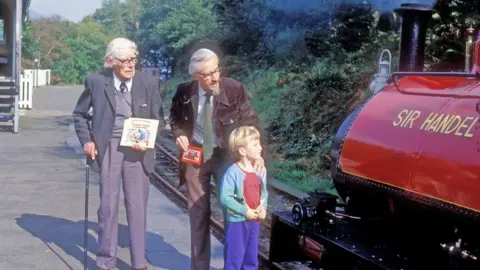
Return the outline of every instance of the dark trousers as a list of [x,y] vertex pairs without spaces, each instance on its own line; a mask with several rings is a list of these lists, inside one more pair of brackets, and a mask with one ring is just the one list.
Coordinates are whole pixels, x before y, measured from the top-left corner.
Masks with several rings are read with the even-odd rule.
[[185,168],[185,175],[188,194],[188,207],[190,220],[191,238],[191,270],[208,270],[210,267],[211,245],[210,236],[210,218],[211,214],[210,199],[210,191],[211,193],[210,180],[213,175],[217,190],[217,195],[220,184],[221,178],[227,169],[233,162],[232,158],[222,150],[216,148],[211,158],[201,165],[184,164]]
[[249,221],[232,222],[228,222],[225,237],[224,250],[225,270],[258,270],[258,256],[259,238],[260,222],[247,220]]
[[123,189],[125,197],[125,206],[127,214],[127,219],[130,237],[130,251],[133,268],[141,268],[146,267],[145,251],[146,247],[146,211],[149,187],[149,177],[145,172],[141,160],[141,154],[133,149],[119,146],[120,139],[112,138],[109,143],[105,156],[102,162],[100,173],[100,205],[98,211],[99,237],[99,248],[97,252],[97,266],[104,268],[111,269],[116,267],[116,261],[118,234],[118,214],[120,187],[121,179],[123,179]]

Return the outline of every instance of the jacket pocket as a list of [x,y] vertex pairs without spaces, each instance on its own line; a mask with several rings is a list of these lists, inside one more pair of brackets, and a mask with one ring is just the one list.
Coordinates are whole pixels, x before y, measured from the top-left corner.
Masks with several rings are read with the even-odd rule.
[[150,115],[150,106],[147,104],[140,104],[136,106],[136,112],[137,116],[142,117],[149,117]]
[[236,123],[239,117],[239,115],[235,112],[228,115],[224,116],[221,118],[220,119],[221,124],[225,126],[226,125],[230,125]]

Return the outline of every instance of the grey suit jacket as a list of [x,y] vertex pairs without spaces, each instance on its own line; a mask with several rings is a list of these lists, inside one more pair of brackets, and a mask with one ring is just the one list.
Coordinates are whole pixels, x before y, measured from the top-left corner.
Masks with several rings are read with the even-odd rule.
[[[88,142],[94,142],[97,149],[97,155],[94,162],[90,162],[93,170],[98,171],[102,163],[112,132],[115,121],[116,102],[115,97],[115,91],[117,91],[114,86],[112,69],[107,69],[103,72],[99,72],[91,74],[85,79],[85,87],[83,92],[80,96],[73,112],[74,124],[76,132],[82,146]],[[157,137],[161,135],[166,123],[165,122],[162,102],[159,87],[159,82],[156,78],[137,71],[133,77],[132,88],[132,117],[156,119],[160,120]],[[153,149],[148,149],[143,155],[143,165],[145,170],[149,175],[153,170]],[[92,115],[88,114],[91,107],[93,111]]]

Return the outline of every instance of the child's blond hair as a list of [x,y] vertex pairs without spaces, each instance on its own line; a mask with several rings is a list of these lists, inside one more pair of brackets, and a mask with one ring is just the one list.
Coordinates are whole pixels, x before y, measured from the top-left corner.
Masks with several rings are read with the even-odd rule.
[[228,140],[230,150],[238,157],[239,153],[239,148],[244,147],[246,147],[248,143],[255,140],[260,138],[260,133],[255,127],[251,126],[242,126],[235,128],[232,132],[229,137],[229,142]]

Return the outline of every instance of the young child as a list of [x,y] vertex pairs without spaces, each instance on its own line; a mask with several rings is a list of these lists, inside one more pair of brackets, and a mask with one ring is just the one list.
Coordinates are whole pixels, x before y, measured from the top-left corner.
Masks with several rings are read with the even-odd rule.
[[260,133],[256,128],[248,126],[243,126],[235,129],[231,134],[229,138],[229,148],[237,156],[237,162],[230,166],[227,170],[221,181],[220,194],[220,202],[225,208],[226,227],[225,232],[224,250],[225,270],[258,269],[258,255],[260,220],[265,219],[267,206],[267,198],[266,173],[265,169],[262,173],[255,173],[253,165],[253,161],[261,156]]

